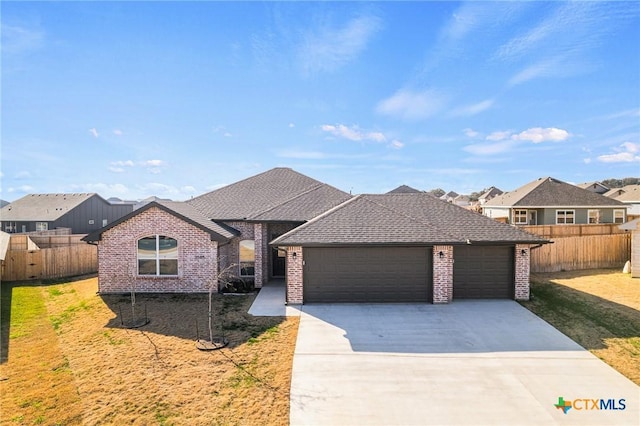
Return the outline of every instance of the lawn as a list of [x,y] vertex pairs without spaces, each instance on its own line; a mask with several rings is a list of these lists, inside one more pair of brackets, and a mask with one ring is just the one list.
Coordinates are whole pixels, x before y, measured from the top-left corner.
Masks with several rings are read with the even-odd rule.
[[627,274],[611,270],[591,270],[542,274],[531,274],[531,301],[522,303],[526,307],[634,382],[640,386],[640,279],[634,279]]
[[298,324],[298,318],[254,317],[246,313],[256,295],[214,295],[214,335],[228,338],[229,345],[221,350],[206,352],[196,349],[195,339],[208,337],[207,295],[136,295],[137,316],[149,318],[149,324],[137,329],[122,328],[121,322],[131,320],[130,296],[97,296],[97,278],[91,278],[72,282],[48,284],[2,284],[2,362],[0,366],[1,424],[129,424],[152,425],[188,424],[199,425],[235,425],[288,424],[291,366]]

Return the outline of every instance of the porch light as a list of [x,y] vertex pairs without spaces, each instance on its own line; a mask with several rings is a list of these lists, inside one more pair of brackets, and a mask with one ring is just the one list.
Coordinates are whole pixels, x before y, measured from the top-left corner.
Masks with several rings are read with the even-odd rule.
[[439,257],[440,259],[444,258],[444,252],[442,251],[439,252]]
[[293,258],[296,258],[297,256],[297,252],[293,252],[292,255]]
[[521,256],[525,256],[527,252],[526,253],[526,249],[522,249],[521,252]]

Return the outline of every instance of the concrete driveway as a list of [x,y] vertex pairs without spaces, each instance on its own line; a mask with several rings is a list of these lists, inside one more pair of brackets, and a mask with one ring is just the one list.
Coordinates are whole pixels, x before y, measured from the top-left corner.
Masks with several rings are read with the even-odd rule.
[[[621,424],[640,425],[640,388],[568,338],[514,301],[457,301],[448,305],[406,304],[324,304],[303,306],[292,370],[290,422],[294,425],[482,425],[488,424],[531,425],[572,424],[586,425]],[[560,397],[575,404],[566,414],[555,407]],[[595,399],[606,400],[604,409],[594,410]],[[615,408],[622,408],[620,399],[624,399],[625,410],[613,410],[610,399],[615,401]]]

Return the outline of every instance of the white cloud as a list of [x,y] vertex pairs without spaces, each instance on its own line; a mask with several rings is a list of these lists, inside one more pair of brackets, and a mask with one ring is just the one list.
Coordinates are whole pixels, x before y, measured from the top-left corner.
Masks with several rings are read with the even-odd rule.
[[583,161],[585,164],[590,164],[592,161],[592,159],[590,158],[584,158]]
[[358,126],[346,126],[342,124],[334,125],[325,124],[321,126],[322,131],[329,133],[337,137],[354,141],[362,141],[385,142],[387,139],[385,135],[381,132],[361,130]]
[[363,16],[351,20],[340,28],[332,28],[325,26],[311,30],[306,35],[299,48],[298,57],[304,72],[327,71],[333,71],[343,66],[357,57],[365,48],[375,33],[382,27],[380,19],[374,16]]
[[468,137],[473,138],[474,138],[480,135],[480,133],[470,128],[465,128],[467,129],[463,129],[464,134]]
[[521,84],[536,78],[544,77],[548,77],[564,71],[559,71],[560,69],[568,69],[562,65],[560,60],[558,58],[554,59],[547,59],[536,63],[527,67],[515,75],[508,81],[507,86],[512,87]]
[[496,131],[489,134],[486,138],[486,140],[497,141],[503,140],[507,139],[511,137],[512,133],[511,131]]
[[110,163],[110,165],[118,167],[122,167],[124,166],[128,167],[132,167],[135,165],[133,161],[129,160],[118,160],[120,161],[115,161]]
[[538,127],[528,129],[518,134],[512,136],[512,140],[519,140],[530,141],[536,144],[547,141],[559,142],[567,139],[570,137],[570,133],[565,130],[557,128],[542,128]]
[[390,143],[390,147],[391,147],[395,149],[399,149],[403,148],[405,144],[398,140],[394,140]]
[[196,193],[197,191],[195,187],[190,185],[186,185],[181,187],[180,190],[183,193],[188,193],[193,194],[191,193]]
[[19,26],[14,26],[4,23],[0,25],[1,39],[1,51],[7,53],[21,53],[40,48],[42,46],[44,39],[44,35],[42,31],[27,28]]
[[618,147],[614,149],[615,153],[611,154],[601,155],[596,158],[601,162],[608,163],[638,162],[640,162],[640,144],[635,143],[631,142],[625,142]]
[[22,185],[18,187],[12,187],[8,188],[7,192],[12,193],[16,192],[23,193],[31,193],[35,192],[35,188],[33,186],[27,185]]
[[492,155],[504,153],[511,150],[515,144],[514,141],[508,140],[502,140],[497,142],[485,144],[475,144],[469,145],[463,148],[466,151],[472,154],[479,155]]
[[156,159],[151,159],[153,160],[147,160],[140,163],[142,166],[147,167],[160,167],[166,165],[165,161]]
[[289,123],[288,126],[290,128],[294,128],[295,126],[295,124],[293,123]]
[[485,111],[493,106],[495,101],[492,99],[488,99],[483,101],[473,104],[465,106],[458,108],[451,112],[451,116],[473,116]]
[[99,136],[99,134],[96,128],[92,128],[87,131],[95,138],[98,138]]
[[114,135],[118,136],[122,136],[123,134],[122,130],[118,129],[114,129],[113,132]]
[[401,89],[390,97],[379,102],[376,107],[376,111],[381,114],[396,117],[407,120],[419,120],[427,118],[434,115],[440,111],[446,103],[445,97],[434,90],[427,90],[419,92]]

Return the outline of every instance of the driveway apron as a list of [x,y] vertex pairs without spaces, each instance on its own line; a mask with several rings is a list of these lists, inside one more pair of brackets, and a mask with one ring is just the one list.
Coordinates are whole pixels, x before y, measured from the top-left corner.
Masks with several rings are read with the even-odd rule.
[[[529,425],[577,424],[582,425],[623,424],[640,425],[640,388],[551,326],[515,302],[506,300],[459,301],[446,305],[412,304],[323,304],[303,306],[293,363],[291,394],[290,421],[292,425],[486,425],[490,424]],[[566,413],[557,407],[560,398],[574,404]]]

